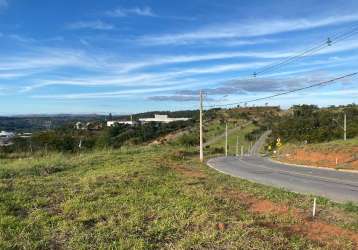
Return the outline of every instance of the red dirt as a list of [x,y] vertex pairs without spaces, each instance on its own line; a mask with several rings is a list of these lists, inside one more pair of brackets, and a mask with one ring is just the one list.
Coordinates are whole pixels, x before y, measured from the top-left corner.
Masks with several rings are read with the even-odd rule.
[[308,239],[319,242],[326,245],[330,249],[339,249],[339,244],[336,240],[339,238],[350,240],[358,249],[358,233],[329,224],[318,219],[313,220],[306,215],[301,211],[299,209],[291,208],[287,205],[275,203],[268,200],[258,199],[247,194],[231,190],[225,190],[225,192],[220,192],[219,195],[238,201],[238,203],[246,205],[251,212],[255,214],[289,215],[299,222],[293,225],[278,224],[264,222],[259,225],[277,229],[288,235],[300,235]]
[[216,226],[218,230],[223,231],[227,228],[227,225],[224,223],[218,223]]
[[[342,168],[353,169],[358,170],[358,147],[354,147],[348,151],[339,150],[331,151],[327,151],[323,150],[321,151],[313,149],[304,148],[296,149],[288,153],[284,152],[280,155],[278,159],[282,161],[290,163],[308,165],[321,167],[338,168]],[[337,164],[335,163],[337,159]]]
[[290,210],[289,209],[287,206],[275,204],[267,200],[259,200],[254,202],[253,202],[250,208],[250,211],[258,213],[280,213],[278,214],[286,213]]

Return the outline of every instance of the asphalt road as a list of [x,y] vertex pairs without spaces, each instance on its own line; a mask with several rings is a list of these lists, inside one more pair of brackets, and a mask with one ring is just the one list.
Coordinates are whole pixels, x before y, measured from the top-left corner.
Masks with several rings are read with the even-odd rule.
[[[302,167],[289,165],[273,162],[266,158],[253,154],[253,156],[233,157],[221,157],[212,159],[207,162],[209,166],[221,172],[234,176],[239,177],[263,184],[283,188],[290,191],[321,196],[325,197],[338,202],[345,202],[350,201],[358,203],[358,173],[351,173],[327,169]],[[256,153],[260,143],[264,140],[263,136],[254,147],[254,153]]]

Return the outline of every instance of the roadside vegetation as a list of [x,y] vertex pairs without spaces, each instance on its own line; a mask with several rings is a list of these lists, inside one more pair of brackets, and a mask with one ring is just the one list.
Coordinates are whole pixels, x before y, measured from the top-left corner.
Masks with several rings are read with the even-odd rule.
[[[352,103],[351,105],[325,108],[319,108],[313,105],[302,105],[294,106],[287,112],[283,115],[271,117],[264,120],[263,124],[257,132],[261,132],[267,128],[272,129],[272,133],[266,145],[266,150],[270,151],[272,156],[277,159],[286,162],[314,166],[335,168],[336,169],[343,169],[358,170],[358,106]],[[346,132],[347,141],[343,141],[344,133],[343,127],[344,125],[344,114],[346,114],[347,120],[347,134]],[[276,142],[280,138],[280,144]]]
[[314,143],[327,142],[339,139],[343,139],[343,134],[344,113],[346,114],[347,120],[347,138],[354,138],[358,136],[358,105],[352,104],[350,105],[337,107],[323,108],[319,108],[313,105],[298,105],[294,106],[284,115],[274,117],[267,119],[265,123],[272,129],[272,147],[275,147],[275,142],[276,138],[280,138],[282,142],[299,143],[304,142],[309,144]]

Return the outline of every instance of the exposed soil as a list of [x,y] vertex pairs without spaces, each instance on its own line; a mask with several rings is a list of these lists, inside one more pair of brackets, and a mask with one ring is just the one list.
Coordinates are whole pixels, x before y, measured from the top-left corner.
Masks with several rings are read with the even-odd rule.
[[300,235],[313,241],[317,241],[331,249],[339,249],[339,243],[336,239],[345,239],[350,241],[354,244],[354,248],[358,248],[358,233],[329,224],[318,219],[313,219],[309,216],[305,212],[295,208],[290,208],[289,206],[282,204],[274,203],[268,200],[258,199],[246,194],[241,193],[233,190],[227,190],[218,194],[221,196],[229,197],[246,206],[252,213],[260,215],[261,214],[269,214],[281,216],[291,216],[297,223],[292,225],[281,223],[280,224],[263,221],[259,224],[266,227],[277,229],[283,232],[287,235]]
[[358,170],[358,147],[353,147],[349,149],[337,149],[333,150],[325,149],[319,149],[307,147],[302,147],[304,148],[288,149],[282,151],[277,159],[284,162],[296,164],[315,166],[321,167],[338,168],[342,168],[349,169]]
[[149,143],[149,145],[161,145],[167,143],[169,141],[170,141],[174,140],[188,131],[185,130],[180,130],[168,134],[164,136],[158,138]]

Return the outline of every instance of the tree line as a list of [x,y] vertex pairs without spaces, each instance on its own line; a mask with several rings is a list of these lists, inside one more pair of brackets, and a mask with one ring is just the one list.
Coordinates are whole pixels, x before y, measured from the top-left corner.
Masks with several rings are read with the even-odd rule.
[[191,120],[187,121],[179,121],[166,124],[162,123],[154,123],[154,122],[132,126],[123,124],[119,124],[113,127],[104,127],[104,129],[98,131],[80,130],[74,129],[73,124],[63,126],[57,129],[34,133],[31,138],[24,138],[18,137],[14,139],[14,144],[8,147],[0,147],[0,153],[4,154],[11,153],[27,153],[52,151],[61,152],[66,152],[70,153],[87,150],[109,148],[119,148],[125,145],[136,145],[150,141],[167,134],[178,130],[193,126],[196,120]]

